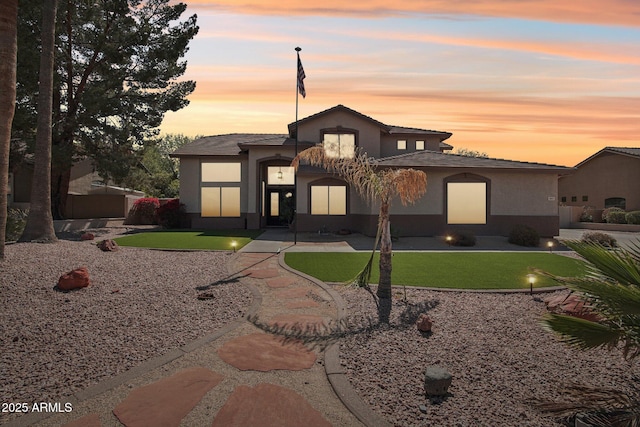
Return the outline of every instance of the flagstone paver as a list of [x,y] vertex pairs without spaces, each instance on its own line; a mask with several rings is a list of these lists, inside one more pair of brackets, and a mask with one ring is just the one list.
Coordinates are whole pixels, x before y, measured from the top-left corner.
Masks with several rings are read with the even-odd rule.
[[218,350],[218,355],[227,363],[241,370],[251,370],[267,372],[273,370],[301,370],[310,368],[316,362],[316,354],[300,343],[287,342],[283,343],[283,338],[263,333],[255,333],[248,335],[244,335],[227,342]]
[[271,288],[284,288],[289,286],[295,283],[297,281],[294,278],[285,276],[281,276],[273,278],[266,280],[266,284]]
[[294,309],[313,308],[318,307],[321,305],[319,303],[313,300],[309,299],[303,299],[299,300],[287,301],[284,306],[289,309]]
[[279,290],[275,293],[276,297],[279,298],[288,299],[304,297],[311,295],[314,292],[307,288],[301,287],[294,287],[296,288],[291,288]]
[[316,315],[300,314],[281,314],[273,317],[269,322],[269,324],[284,327],[302,329],[309,327],[318,327],[327,323],[327,319],[324,317]]
[[277,269],[273,268],[265,268],[263,269],[259,269],[249,270],[248,273],[252,278],[260,279],[273,278],[279,276],[279,273]]
[[183,418],[195,407],[205,394],[223,380],[223,376],[206,368],[196,367],[183,370],[171,376],[133,390],[113,411],[114,415],[127,427],[166,426],[178,426]]
[[331,427],[330,423],[300,395],[288,389],[273,384],[261,383],[252,388],[244,385],[237,386],[214,420],[212,427],[247,426],[276,427]]
[[100,418],[98,413],[92,413],[63,425],[63,427],[101,427],[101,423]]

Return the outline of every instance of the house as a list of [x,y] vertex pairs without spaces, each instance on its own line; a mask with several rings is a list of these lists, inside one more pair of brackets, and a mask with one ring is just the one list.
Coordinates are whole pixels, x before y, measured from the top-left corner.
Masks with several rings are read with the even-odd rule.
[[571,175],[559,177],[559,189],[560,203],[567,206],[588,206],[598,210],[613,207],[619,207],[628,211],[640,210],[640,148],[606,147],[577,164],[574,171]]
[[391,214],[392,229],[399,235],[431,236],[444,234],[448,230],[468,229],[479,235],[507,235],[513,226],[523,223],[532,226],[543,236],[555,236],[559,232],[557,190],[558,176],[568,172],[569,168],[551,165],[455,155],[446,153],[454,147],[444,142],[453,134],[446,132],[387,125],[341,104],[290,124],[287,134],[230,134],[200,138],[178,149],[171,155],[180,159],[180,200],[184,203],[193,228],[242,228],[257,229],[269,226],[284,226],[292,220],[294,207],[297,211],[296,229],[305,232],[349,230],[375,236],[379,207],[367,205],[345,181],[318,168],[301,166],[296,177],[290,164],[296,152],[320,143],[335,156],[350,156],[358,146],[377,161],[380,168],[414,168],[427,172],[427,193],[415,205],[404,207],[397,201],[393,203]]

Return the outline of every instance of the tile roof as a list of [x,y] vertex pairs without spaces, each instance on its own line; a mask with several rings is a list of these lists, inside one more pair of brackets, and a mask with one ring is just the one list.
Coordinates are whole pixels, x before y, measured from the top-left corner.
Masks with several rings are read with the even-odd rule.
[[452,136],[452,133],[448,132],[439,131],[422,129],[406,127],[394,126],[389,126],[389,134],[417,134],[440,135],[445,137],[441,140],[444,140]]
[[432,167],[455,168],[478,168],[501,169],[521,169],[542,170],[562,172],[571,170],[572,168],[561,166],[538,163],[516,161],[490,158],[473,157],[425,150],[417,152],[410,153],[379,159],[377,163],[381,166],[410,167]]
[[224,135],[210,136],[199,138],[192,142],[181,147],[170,155],[173,157],[209,155],[237,155],[241,153],[241,145],[284,145],[288,139],[288,135],[278,134],[226,134]]

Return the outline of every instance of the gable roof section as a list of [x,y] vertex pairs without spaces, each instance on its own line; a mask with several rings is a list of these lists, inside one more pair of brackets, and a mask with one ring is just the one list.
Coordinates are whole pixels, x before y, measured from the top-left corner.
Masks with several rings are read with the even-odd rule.
[[275,146],[280,145],[285,145],[288,139],[288,135],[276,134],[224,134],[226,135],[209,136],[200,138],[192,142],[181,147],[171,154],[171,157],[196,156],[213,155],[239,155],[242,151],[242,146],[249,145]]
[[632,147],[606,147],[584,160],[579,163],[575,166],[577,168],[583,165],[598,156],[605,152],[622,155],[628,156],[635,157],[640,159],[640,148]]
[[568,172],[573,169],[568,167],[538,163],[526,162],[489,158],[473,157],[425,150],[423,151],[404,154],[381,159],[377,162],[381,166],[408,167],[431,167],[454,168],[474,168],[497,169],[525,169],[543,171]]
[[[442,137],[441,141],[449,138],[452,134],[448,132],[396,126],[387,125],[381,122],[350,108],[340,104],[328,109],[299,120],[297,124],[302,124],[313,120],[328,114],[339,111],[348,113],[367,121],[380,128],[384,132],[390,134],[414,134],[437,135]],[[291,122],[288,127],[291,136],[295,130],[296,122]]]

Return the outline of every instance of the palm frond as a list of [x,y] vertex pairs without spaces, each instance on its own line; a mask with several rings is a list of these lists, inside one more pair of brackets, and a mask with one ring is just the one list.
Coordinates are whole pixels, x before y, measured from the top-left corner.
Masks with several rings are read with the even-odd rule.
[[548,313],[543,317],[542,322],[544,328],[560,335],[560,339],[570,345],[583,349],[588,349],[605,347],[609,349],[614,348],[618,343],[624,339],[624,331],[621,330],[609,324],[603,324],[589,321],[584,319],[566,315],[561,315]]
[[623,250],[612,251],[595,242],[565,241],[563,243],[580,255],[591,265],[591,275],[592,277],[601,279],[603,275],[623,285],[633,285],[640,286],[640,264],[629,251]]

